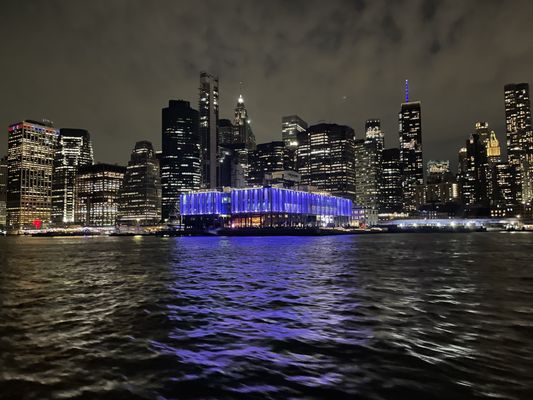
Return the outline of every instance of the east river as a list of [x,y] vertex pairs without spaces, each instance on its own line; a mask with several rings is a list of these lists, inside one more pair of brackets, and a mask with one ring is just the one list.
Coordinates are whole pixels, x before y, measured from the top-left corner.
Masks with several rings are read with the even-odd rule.
[[192,237],[170,238],[127,237],[57,238],[0,237],[0,399],[320,399],[461,399],[480,398],[503,399],[533,399],[533,233],[511,233],[431,234],[392,234],[320,237]]

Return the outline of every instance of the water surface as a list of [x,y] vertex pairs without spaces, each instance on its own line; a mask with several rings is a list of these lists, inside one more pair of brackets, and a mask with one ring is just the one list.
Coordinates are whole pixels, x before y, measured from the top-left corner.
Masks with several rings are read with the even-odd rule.
[[475,233],[471,234],[399,234],[360,236],[224,238],[207,237],[161,238],[44,238],[14,237],[0,238],[0,399],[171,399],[192,398],[223,399],[286,398],[453,399],[484,398],[533,399],[533,234],[523,233]]

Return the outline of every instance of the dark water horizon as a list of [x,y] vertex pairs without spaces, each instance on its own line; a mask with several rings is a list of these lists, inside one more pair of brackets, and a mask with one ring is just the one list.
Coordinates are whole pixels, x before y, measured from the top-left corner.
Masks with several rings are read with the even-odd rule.
[[183,237],[172,238],[128,237],[33,238],[29,237],[0,237],[0,399],[460,399],[533,399],[533,234],[532,233],[413,234],[315,237]]

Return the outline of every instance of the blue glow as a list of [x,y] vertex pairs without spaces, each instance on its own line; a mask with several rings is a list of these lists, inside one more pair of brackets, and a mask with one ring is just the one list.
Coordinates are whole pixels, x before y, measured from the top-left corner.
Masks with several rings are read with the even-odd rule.
[[320,216],[341,216],[350,217],[352,213],[352,201],[339,197],[280,188],[265,187],[261,188],[232,189],[231,193],[215,192],[199,192],[181,195],[180,200],[180,211],[182,215],[197,215],[260,214],[274,213],[315,215]]
[[229,194],[221,192],[209,191],[211,192],[200,192],[180,195],[180,213],[183,215],[214,215],[229,214]]

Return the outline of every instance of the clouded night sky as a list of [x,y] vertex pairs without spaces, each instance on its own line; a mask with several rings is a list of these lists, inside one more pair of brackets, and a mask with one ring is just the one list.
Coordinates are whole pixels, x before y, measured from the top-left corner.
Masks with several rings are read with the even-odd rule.
[[7,151],[7,125],[23,119],[50,119],[59,127],[78,127],[91,131],[96,161],[126,163],[135,141],[150,139],[158,149],[161,145],[161,109],[172,98],[189,100],[197,109],[199,71],[203,70],[220,75],[221,117],[231,117],[239,92],[243,93],[258,143],[281,139],[281,115],[298,114],[310,123],[325,121],[351,125],[362,138],[364,121],[369,118],[381,118],[387,147],[398,147],[397,116],[403,97],[404,81],[409,78],[411,99],[422,101],[424,159],[449,158],[455,168],[458,148],[464,144],[476,121],[487,120],[504,145],[503,85],[512,82],[533,82],[533,1],[521,1],[375,1],[241,1],[12,1],[3,0],[0,6],[0,121],[4,134],[0,144],[1,155]]

